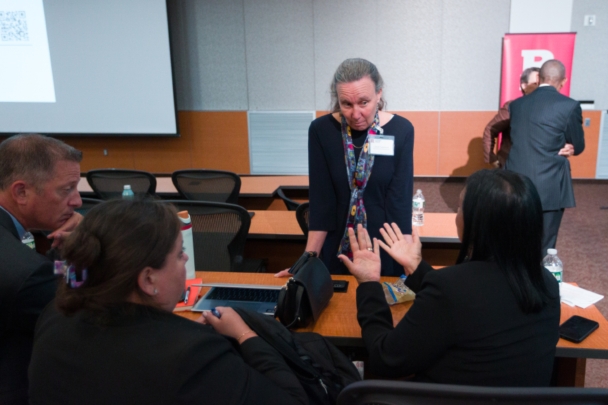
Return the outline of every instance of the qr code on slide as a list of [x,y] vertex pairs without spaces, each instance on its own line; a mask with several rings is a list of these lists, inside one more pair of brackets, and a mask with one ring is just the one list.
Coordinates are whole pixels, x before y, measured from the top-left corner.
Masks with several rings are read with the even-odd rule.
[[0,41],[29,41],[29,38],[25,11],[0,11]]

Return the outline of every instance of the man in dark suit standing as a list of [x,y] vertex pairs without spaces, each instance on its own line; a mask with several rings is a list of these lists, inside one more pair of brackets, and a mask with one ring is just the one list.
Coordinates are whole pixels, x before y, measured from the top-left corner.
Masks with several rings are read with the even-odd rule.
[[14,136],[0,143],[0,404],[5,405],[27,404],[27,371],[31,355],[35,322],[44,307],[54,298],[58,280],[51,261],[26,244],[22,243],[22,239],[29,230],[56,230],[48,236],[54,239],[53,246],[57,246],[63,237],[79,223],[82,216],[74,211],[82,204],[77,187],[80,177],[80,164],[82,153],[58,140],[38,135],[31,134]]
[[536,187],[540,196],[543,209],[543,255],[549,247],[554,249],[564,209],[576,206],[572,185],[569,156],[581,154],[585,147],[582,123],[582,112],[579,102],[558,93],[566,81],[564,64],[557,60],[549,60],[543,64],[539,73],[540,83],[538,89],[529,95],[513,101],[510,105],[512,146],[505,168],[528,176]]

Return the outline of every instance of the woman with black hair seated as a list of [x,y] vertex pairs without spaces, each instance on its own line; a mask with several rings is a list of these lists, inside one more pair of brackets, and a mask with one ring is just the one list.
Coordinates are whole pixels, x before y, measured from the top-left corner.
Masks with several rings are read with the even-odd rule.
[[66,281],[59,289],[55,303],[51,303],[41,315],[36,328],[33,353],[29,371],[31,404],[244,404],[307,404],[308,400],[302,386],[278,352],[255,334],[231,308],[219,308],[220,319],[206,312],[201,322],[194,322],[171,313],[184,291],[187,255],[183,251],[179,220],[174,206],[156,202],[139,202],[116,200],[101,204],[91,209],[64,244],[63,256],[71,265],[67,271]]
[[[373,246],[365,229],[358,228],[358,239],[349,231],[355,259],[341,258],[358,281],[357,297],[358,319],[369,355],[369,369],[374,374],[391,377],[413,376],[416,381],[483,386],[549,386],[557,341],[560,311],[558,282],[541,264],[542,209],[537,191],[528,178],[509,171],[483,170],[470,175],[461,196],[456,223],[462,244],[457,264],[437,271],[421,259],[421,244],[415,232],[412,241],[404,236],[395,224],[385,226],[381,233],[385,242],[374,239]],[[380,248],[384,249],[403,267],[407,277],[406,284],[417,294],[414,303],[401,321],[395,326],[380,283]]]

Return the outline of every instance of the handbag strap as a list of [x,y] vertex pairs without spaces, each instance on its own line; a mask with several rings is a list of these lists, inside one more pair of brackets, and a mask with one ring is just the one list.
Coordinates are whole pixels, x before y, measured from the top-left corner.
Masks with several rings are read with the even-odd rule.
[[286,325],[286,328],[290,329],[291,328],[299,321],[300,315],[300,311],[302,303],[303,296],[305,288],[302,286],[294,283],[297,289],[296,294],[296,305],[295,315],[292,321],[289,325]]
[[318,256],[317,255],[317,253],[313,251],[307,251],[309,252],[304,252],[304,253],[289,270],[290,275],[291,274],[295,274],[310,258]]

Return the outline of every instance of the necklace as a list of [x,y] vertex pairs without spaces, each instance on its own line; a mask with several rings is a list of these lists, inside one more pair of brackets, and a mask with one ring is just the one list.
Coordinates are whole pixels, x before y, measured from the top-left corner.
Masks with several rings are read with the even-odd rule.
[[359,136],[358,135],[357,139],[363,138],[363,144],[360,146],[356,146],[354,142],[354,138],[352,143],[354,148],[357,149],[362,149],[365,144],[365,141],[367,137],[367,134],[364,134]]

